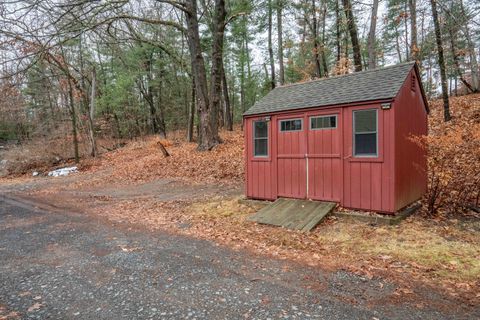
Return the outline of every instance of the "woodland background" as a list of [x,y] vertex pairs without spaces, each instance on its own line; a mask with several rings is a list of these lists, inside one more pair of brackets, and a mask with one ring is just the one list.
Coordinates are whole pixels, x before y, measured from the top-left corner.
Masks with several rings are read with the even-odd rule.
[[159,0],[73,1],[7,0],[0,3],[0,139],[8,149],[16,149],[18,162],[2,163],[9,173],[24,173],[43,165],[53,165],[93,157],[120,147],[130,140],[152,135],[167,138],[182,132],[184,141],[195,142],[199,151],[213,150],[222,140],[219,133],[222,129],[234,130],[234,125],[240,126],[243,112],[276,86],[376,68],[381,66],[415,60],[419,65],[428,99],[442,98],[433,103],[430,136],[419,139],[429,146],[430,189],[426,205],[431,214],[447,208],[464,211],[478,208],[480,194],[479,111],[477,100],[458,100],[458,108],[451,108],[449,97],[479,92],[480,26],[480,4],[474,0],[370,0],[366,1],[338,0]]

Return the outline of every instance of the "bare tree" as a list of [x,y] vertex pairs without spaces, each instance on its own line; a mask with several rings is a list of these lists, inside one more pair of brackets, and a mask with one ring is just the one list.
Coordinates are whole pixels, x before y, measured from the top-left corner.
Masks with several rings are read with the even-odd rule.
[[341,22],[339,0],[335,0],[335,27],[336,33],[335,31],[336,39],[336,64],[338,65],[340,61],[341,57]]
[[225,106],[225,120],[224,122],[226,127],[228,131],[233,131],[233,124],[232,109],[230,104],[230,100],[228,88],[228,84],[225,70],[225,66],[223,64],[222,69],[222,84],[223,94]]
[[268,8],[267,7],[268,13],[268,47],[270,66],[270,79],[271,89],[274,89],[276,85],[275,76],[275,67],[273,50],[272,35],[272,28],[273,30],[272,21],[273,10],[272,5],[272,0],[268,0],[267,4]]
[[447,121],[451,120],[451,116],[449,106],[448,88],[447,84],[446,69],[443,49],[442,38],[442,34],[441,32],[436,3],[436,0],[430,0],[434,25],[436,42],[437,46],[438,56],[438,62],[440,70],[441,79],[442,95],[444,106],[444,120]]
[[377,16],[379,0],[373,0],[371,16],[370,27],[368,38],[368,54],[369,58],[368,63],[368,68],[371,69],[375,69],[376,65],[376,34]]
[[459,1],[464,21],[463,25],[464,29],[464,34],[467,41],[468,48],[471,65],[472,87],[474,92],[479,92],[480,90],[479,67],[475,50],[475,46],[471,38],[469,24],[468,26],[469,18],[464,8],[463,0]]
[[312,12],[312,35],[314,48],[313,51],[314,55],[315,71],[316,69],[315,75],[318,77],[322,77],[322,73],[320,59],[320,52],[318,38],[318,28],[317,15],[316,0],[312,0],[311,8]]
[[218,132],[218,120],[217,122],[218,111],[221,105],[221,93],[223,48],[226,13],[224,0],[215,0],[214,31],[212,43],[212,60],[210,80],[210,94],[208,90],[206,67],[203,56],[199,32],[199,26],[196,0],[190,0],[185,3],[185,7],[181,7],[185,14],[187,26],[187,36],[190,53],[192,67],[192,71],[195,81],[195,90],[197,101],[197,108],[199,112],[200,130],[198,139],[199,150],[210,150],[216,145],[221,142]]
[[283,24],[282,20],[283,10],[283,4],[284,6],[283,0],[277,0],[277,23],[278,45],[278,49],[279,71],[279,80],[281,85],[285,85],[284,57],[283,50]]
[[361,51],[357,28],[355,21],[354,16],[352,9],[351,0],[342,0],[343,6],[344,11],[347,19],[347,24],[352,44],[353,52],[353,57],[354,61],[355,71],[362,71],[362,64]]
[[196,101],[195,88],[195,83],[193,78],[192,76],[191,95],[191,101],[189,107],[189,111],[187,125],[187,141],[189,142],[193,142],[194,130],[195,108]]
[[328,68],[326,52],[326,46],[325,42],[326,38],[325,32],[326,33],[327,8],[327,5],[326,0],[322,1],[321,19],[322,23],[322,32],[321,43],[320,41],[321,46],[320,50],[321,50],[322,61],[323,75],[324,77],[328,77],[329,70]]
[[411,40],[410,47],[411,59],[417,61],[418,61],[418,52],[419,52],[417,36],[417,16],[416,12],[417,12],[416,6],[417,6],[416,0],[409,0],[410,20],[411,32]]

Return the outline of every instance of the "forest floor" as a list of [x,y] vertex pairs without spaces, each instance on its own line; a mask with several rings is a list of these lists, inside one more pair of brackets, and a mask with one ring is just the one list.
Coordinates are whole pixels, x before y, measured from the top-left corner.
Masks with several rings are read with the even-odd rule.
[[[245,249],[255,253],[281,259],[293,260],[302,264],[332,271],[344,270],[370,278],[381,277],[397,283],[397,288],[390,298],[414,303],[419,308],[432,302],[425,292],[441,293],[444,297],[472,308],[478,307],[480,301],[480,217],[473,215],[445,216],[433,219],[419,214],[413,215],[397,226],[381,226],[329,217],[309,234],[249,222],[246,218],[259,209],[258,204],[241,201],[243,194],[243,133],[238,129],[233,132],[222,132],[223,143],[209,152],[197,152],[195,143],[185,143],[181,133],[176,133],[162,141],[155,137],[128,143],[125,147],[102,154],[98,159],[82,161],[78,173],[63,177],[46,177],[45,172],[36,177],[26,176],[0,179],[0,193],[28,200],[54,208],[64,209],[106,219],[115,224],[143,228],[154,231],[161,230],[208,240],[236,249]],[[165,159],[157,144],[164,144],[171,155]]]

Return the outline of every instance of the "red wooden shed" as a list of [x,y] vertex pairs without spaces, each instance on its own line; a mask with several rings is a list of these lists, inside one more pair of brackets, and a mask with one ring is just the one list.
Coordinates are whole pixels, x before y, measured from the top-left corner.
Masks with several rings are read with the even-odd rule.
[[425,151],[411,141],[411,136],[427,134],[427,120],[428,106],[421,83],[418,67],[415,63],[406,63],[388,67],[275,88],[244,114],[246,169],[246,194],[248,198],[273,200],[280,197],[332,201],[340,203],[343,207],[387,213],[394,213],[420,198],[426,190],[427,184]]

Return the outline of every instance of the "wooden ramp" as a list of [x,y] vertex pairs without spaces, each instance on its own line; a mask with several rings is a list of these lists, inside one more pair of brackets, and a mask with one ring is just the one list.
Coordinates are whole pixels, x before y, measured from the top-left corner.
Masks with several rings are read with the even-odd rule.
[[332,211],[336,204],[331,202],[314,201],[294,199],[279,198],[273,203],[263,208],[252,216],[248,218],[248,220],[260,223],[284,227],[290,229],[305,231],[310,231],[328,214]]

